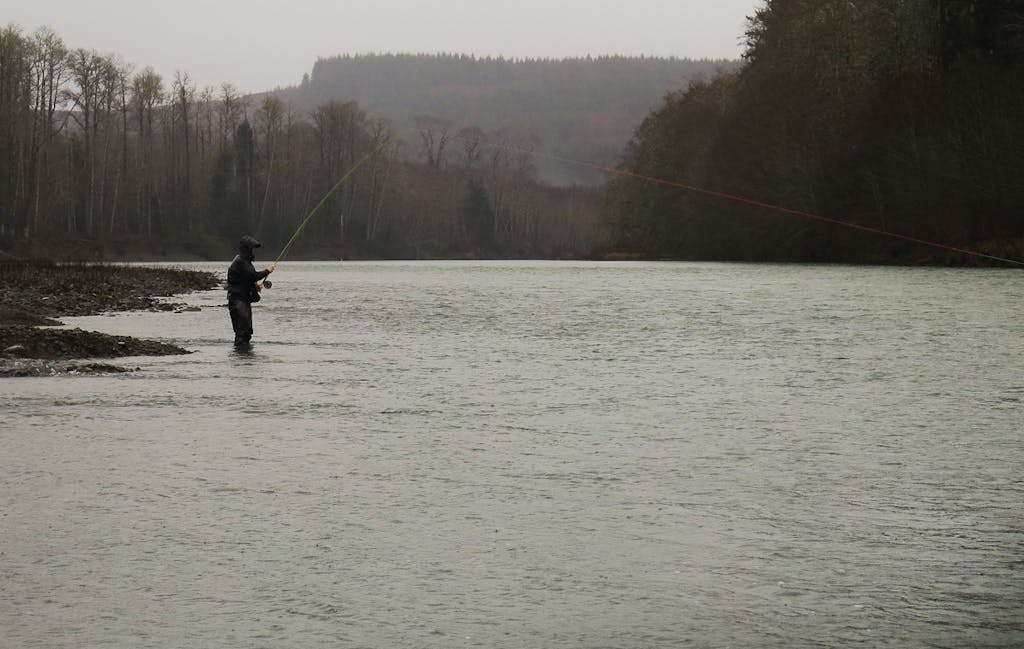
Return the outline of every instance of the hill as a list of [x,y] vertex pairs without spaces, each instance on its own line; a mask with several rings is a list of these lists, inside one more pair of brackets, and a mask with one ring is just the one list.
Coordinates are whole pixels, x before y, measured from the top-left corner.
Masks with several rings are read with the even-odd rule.
[[[623,169],[635,175],[656,177],[717,192],[716,196],[620,177],[608,184],[606,211],[615,249],[657,258],[894,263],[1020,264],[1024,253],[1024,92],[1023,1],[875,0],[853,3],[843,0],[768,2],[751,21],[743,69],[674,93],[638,129],[624,156]],[[761,206],[722,200],[722,194],[754,200]],[[785,208],[766,211],[765,203]]]
[[[736,61],[625,57],[519,60],[452,55],[378,54],[320,58],[299,86],[277,90],[274,94],[302,111],[311,111],[329,101],[356,102],[369,114],[388,118],[404,141],[416,146],[416,119],[426,117],[455,133],[462,129],[475,127],[493,135],[520,140],[536,139],[545,153],[602,164],[615,164],[636,127],[669,93],[687,87],[691,82],[737,68]],[[540,179],[555,185],[596,184],[604,180],[595,172],[540,158],[537,162]]]

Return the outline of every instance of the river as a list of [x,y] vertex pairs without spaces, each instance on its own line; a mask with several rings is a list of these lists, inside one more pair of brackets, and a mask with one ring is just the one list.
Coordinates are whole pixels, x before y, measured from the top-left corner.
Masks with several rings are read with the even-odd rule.
[[[188,356],[126,359],[131,375],[0,379],[0,647],[838,647],[1011,647],[1024,645],[1024,285],[1019,271],[678,263],[475,262],[285,263],[255,309],[255,343],[248,354],[234,351],[223,291],[177,297],[203,309],[184,313],[136,313],[64,319],[70,326],[164,340],[195,351]],[[224,273],[227,263],[187,266]]]

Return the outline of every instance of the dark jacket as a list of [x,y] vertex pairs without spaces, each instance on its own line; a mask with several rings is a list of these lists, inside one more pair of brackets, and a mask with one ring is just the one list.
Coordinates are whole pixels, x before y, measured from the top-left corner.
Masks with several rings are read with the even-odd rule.
[[254,258],[253,250],[262,246],[255,238],[247,235],[242,237],[239,246],[238,253],[229,267],[227,277],[227,291],[228,301],[241,301],[249,303],[259,302],[260,294],[256,285],[270,273],[266,270],[256,271],[252,262]]

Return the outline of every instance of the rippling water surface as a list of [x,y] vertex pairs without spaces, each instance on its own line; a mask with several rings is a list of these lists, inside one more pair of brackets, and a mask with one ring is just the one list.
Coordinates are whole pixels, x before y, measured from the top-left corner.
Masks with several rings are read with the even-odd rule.
[[[72,326],[166,340],[196,351],[185,357],[129,359],[134,375],[0,380],[0,647],[603,647],[1024,646],[1024,285],[1019,271],[675,264],[495,263],[346,263],[283,263],[255,313],[256,334],[251,354],[234,353],[222,291],[186,296],[202,311],[66,319]],[[223,273],[227,263],[201,267]]]

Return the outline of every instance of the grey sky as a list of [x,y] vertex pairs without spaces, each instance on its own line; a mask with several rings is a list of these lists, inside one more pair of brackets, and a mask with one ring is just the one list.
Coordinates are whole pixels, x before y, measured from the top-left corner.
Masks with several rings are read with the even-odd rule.
[[0,20],[4,26],[13,22],[29,33],[44,25],[53,28],[70,47],[91,49],[120,56],[140,69],[149,65],[168,79],[182,70],[199,86],[217,86],[227,81],[248,92],[298,83],[318,57],[379,52],[456,53],[513,58],[534,58],[616,54],[720,58],[738,58],[742,51],[741,43],[747,16],[763,3],[755,0],[517,0],[497,3],[486,0],[274,0],[0,0]]

